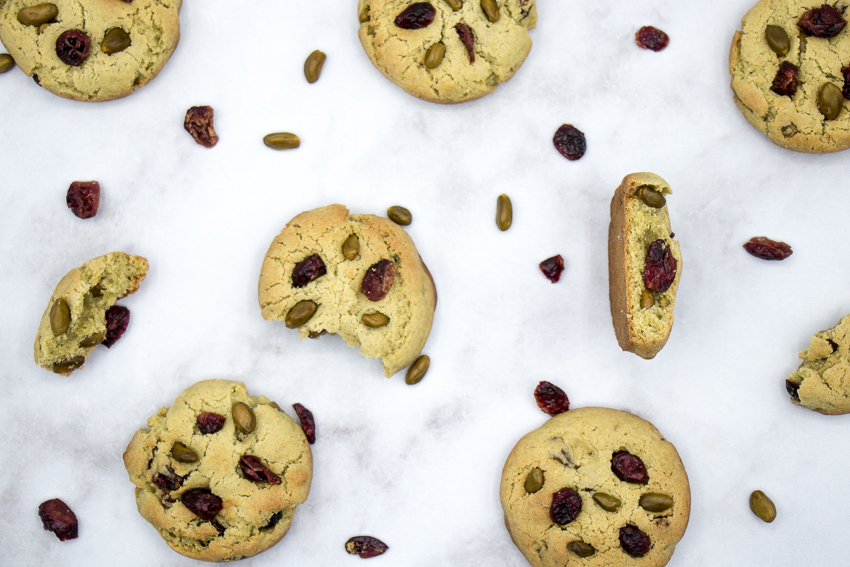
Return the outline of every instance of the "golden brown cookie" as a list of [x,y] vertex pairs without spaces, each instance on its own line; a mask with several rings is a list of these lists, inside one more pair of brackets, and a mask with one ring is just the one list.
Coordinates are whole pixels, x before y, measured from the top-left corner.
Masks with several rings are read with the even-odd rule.
[[823,414],[834,415],[850,413],[850,314],[841,319],[835,327],[816,333],[811,339],[808,349],[800,352],[798,357],[804,361],[786,380],[786,388],[791,398],[792,402]]

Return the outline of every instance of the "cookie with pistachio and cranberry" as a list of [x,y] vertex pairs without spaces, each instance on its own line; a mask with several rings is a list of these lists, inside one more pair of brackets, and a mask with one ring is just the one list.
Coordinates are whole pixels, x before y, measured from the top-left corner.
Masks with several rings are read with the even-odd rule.
[[500,493],[506,526],[512,539],[533,567],[561,567],[565,566],[608,567],[627,566],[660,567],[667,563],[688,526],[690,507],[690,492],[687,474],[675,448],[652,424],[628,412],[604,408],[589,407],[569,410],[553,417],[541,427],[525,435],[512,450],[503,468]]
[[387,378],[410,364],[418,357],[429,336],[437,300],[437,294],[433,279],[409,235],[396,222],[374,215],[352,215],[343,205],[331,205],[296,215],[271,243],[262,265],[258,288],[261,313],[266,320],[281,321],[289,328],[296,328],[302,337],[316,338],[325,333],[338,334],[368,358],[381,358]]
[[62,97],[83,101],[106,101],[127,96],[154,78],[169,59],[179,42],[179,16],[182,0],[52,0],[48,3],[37,0],[0,0],[0,39],[19,68],[47,90]]
[[806,350],[800,351],[799,356],[803,361],[798,369],[793,371],[786,381],[786,388],[793,403],[823,414],[834,415],[850,413],[850,315],[844,317],[832,328],[818,332],[811,338],[809,346]]
[[850,96],[850,31],[847,27],[846,3],[827,4],[820,0],[759,0],[743,17],[740,30],[734,34],[729,56],[729,65],[734,101],[748,121],[776,144],[787,149],[809,153],[825,153],[850,148],[850,110],[845,99]]
[[225,380],[205,380],[192,385],[179,395],[170,408],[162,408],[147,421],[148,428],[136,432],[123,455],[125,466],[135,490],[137,506],[141,515],[154,526],[168,545],[183,556],[207,561],[231,561],[252,556],[267,550],[283,538],[291,525],[296,508],[307,499],[312,477],[312,456],[307,439],[300,426],[275,403],[262,396],[249,395],[243,383]]
[[535,27],[537,19],[535,0],[432,0],[425,2],[406,0],[358,0],[359,26],[358,32],[361,43],[373,64],[390,80],[412,95],[428,101],[442,103],[458,103],[473,100],[492,92],[499,84],[509,80],[520,67],[533,45],[527,31]]

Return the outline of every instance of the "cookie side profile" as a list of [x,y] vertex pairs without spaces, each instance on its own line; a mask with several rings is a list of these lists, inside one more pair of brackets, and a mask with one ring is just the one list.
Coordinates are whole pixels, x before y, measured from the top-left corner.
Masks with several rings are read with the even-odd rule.
[[65,275],[56,286],[40,321],[34,345],[34,357],[37,364],[60,375],[67,376],[84,365],[87,357],[96,346],[108,340],[107,313],[119,299],[136,291],[148,272],[148,261],[140,256],[131,256],[121,252],[113,252],[93,259]]
[[652,359],[666,344],[673,324],[677,290],[681,273],[682,261],[679,243],[673,239],[665,196],[673,193],[666,181],[653,173],[634,173],[625,177],[612,198],[608,240],[609,296],[613,324],[618,343],[623,350],[632,352],[646,359]]
[[358,11],[360,22],[358,33],[362,45],[373,64],[390,80],[412,95],[427,101],[442,103],[458,103],[473,100],[492,92],[498,85],[510,79],[523,63],[531,48],[528,30],[535,27],[537,19],[535,0],[486,0],[412,2],[408,0],[358,0]]
[[83,101],[106,101],[127,96],[154,78],[169,59],[179,41],[179,16],[182,0],[54,0],[48,4],[40,4],[34,0],[0,0],[0,39],[21,70],[50,92],[66,98]]
[[819,37],[810,32],[821,33],[817,30],[804,31],[806,16],[812,10],[820,10],[824,4],[821,0],[759,0],[742,19],[741,30],[734,33],[729,56],[729,67],[734,101],[748,121],[777,145],[799,152],[822,153],[839,151],[850,147],[850,112],[841,93],[846,81],[843,69],[850,66],[850,30],[839,25],[823,31],[827,36]]
[[850,413],[850,314],[841,319],[835,327],[817,333],[812,337],[808,349],[800,352],[798,357],[804,361],[786,380],[786,388],[790,395],[793,403],[823,414],[834,415]]
[[148,428],[136,431],[123,456],[126,469],[133,484],[139,513],[154,526],[168,545],[183,556],[206,561],[231,561],[255,555],[275,545],[288,532],[297,506],[305,501],[309,492],[312,474],[312,456],[306,437],[298,424],[268,399],[249,395],[243,383],[224,380],[207,380],[195,384],[185,390],[169,409],[163,408],[148,420]]
[[[325,333],[338,334],[368,358],[381,358],[387,378],[414,361],[421,351],[429,335],[437,299],[433,279],[407,233],[395,222],[373,215],[350,215],[343,205],[331,205],[299,214],[291,220],[270,245],[262,266],[258,286],[259,305],[266,320],[285,321],[288,327],[297,328],[302,338],[315,338]],[[299,313],[304,306],[313,310],[312,315]]]
[[640,566],[659,567],[667,563],[687,528],[690,510],[690,492],[687,474],[674,446],[664,438],[652,424],[630,413],[606,408],[579,408],[556,415],[538,429],[524,436],[511,451],[502,473],[500,496],[506,526],[512,539],[533,567],[562,567],[566,565],[594,567]]

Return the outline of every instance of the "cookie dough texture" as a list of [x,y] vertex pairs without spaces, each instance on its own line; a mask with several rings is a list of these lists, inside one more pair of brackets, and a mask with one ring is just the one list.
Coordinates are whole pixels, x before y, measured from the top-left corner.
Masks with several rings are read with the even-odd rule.
[[[430,333],[437,297],[434,281],[407,233],[397,224],[385,218],[373,215],[349,215],[348,209],[341,205],[332,205],[299,214],[291,220],[270,245],[262,266],[259,281],[259,302],[263,318],[282,322],[291,308],[300,301],[309,300],[319,304],[316,313],[297,329],[301,337],[316,336],[323,331],[342,336],[350,346],[359,347],[363,356],[382,359],[385,375],[390,376],[412,363],[421,352]],[[369,267],[385,258],[395,263],[396,274],[394,284],[385,297],[377,302],[369,300],[360,290],[364,276]],[[298,289],[291,284],[294,265],[315,254],[319,255],[326,266],[326,274]],[[359,238],[359,254],[352,260],[347,260],[342,253],[342,245],[352,233]],[[361,322],[363,314],[381,313],[389,318],[389,324],[372,329]]]
[[[673,325],[676,296],[682,269],[682,259],[678,242],[673,240],[667,205],[657,209],[646,205],[639,196],[642,187],[647,186],[667,196],[673,192],[664,179],[652,173],[634,173],[625,177],[612,198],[608,240],[609,296],[613,324],[618,343],[623,350],[632,352],[646,359],[652,359],[666,344]],[[677,263],[677,269],[674,281],[666,292],[653,292],[655,303],[651,308],[641,309],[641,297],[645,287],[643,277],[646,254],[651,243],[660,239],[669,244],[671,252]]]
[[798,387],[796,394],[798,399],[792,396],[792,402],[823,414],[833,415],[850,413],[850,314],[841,319],[834,328],[818,332],[811,339],[808,349],[799,352],[799,358],[803,360],[799,368],[786,379]]
[[[535,0],[495,0],[499,7],[500,17],[494,24],[489,21],[482,8],[479,0],[465,0],[458,11],[454,11],[445,0],[430,0],[436,11],[434,21],[427,27],[415,30],[402,29],[395,25],[395,18],[411,4],[413,0],[358,0],[358,14],[368,19],[360,24],[358,33],[362,44],[372,63],[390,80],[412,95],[428,101],[442,103],[458,103],[473,100],[492,92],[498,85],[510,79],[522,64],[529,52],[532,43],[527,30],[535,27],[537,19]],[[445,45],[445,57],[438,67],[429,70],[424,63],[425,55],[430,47],[439,41]],[[456,29],[456,24],[466,24],[474,36],[474,62],[470,63],[469,54]]]
[[[66,98],[83,101],[106,101],[127,96],[154,78],[168,60],[179,42],[179,12],[183,0],[134,0],[127,2],[120,0],[50,0],[58,9],[58,15],[52,22],[38,26],[20,24],[16,16],[21,9],[39,4],[42,0],[0,0],[0,39],[21,70],[50,92]],[[56,51],[56,40],[62,33],[75,29],[84,32],[91,41],[89,54],[78,67],[68,65],[59,58]],[[101,44],[106,33],[113,28],[120,28],[129,34],[131,43],[124,51],[108,54],[102,51]]]
[[[606,567],[629,566],[658,567],[666,564],[687,528],[690,508],[690,491],[687,475],[675,447],[664,438],[652,424],[630,413],[611,409],[590,407],[571,410],[553,417],[541,427],[524,436],[511,451],[503,469],[500,494],[506,525],[512,539],[533,567]],[[580,495],[583,507],[574,521],[562,526],[552,522],[549,511],[554,492],[570,487]],[[611,459],[614,453],[624,450],[640,458],[650,478],[647,485],[622,482],[611,470]],[[620,546],[618,530],[628,524],[635,525],[649,537],[651,546],[647,554],[639,558],[628,555]],[[674,506],[662,512],[648,512],[639,506],[640,496],[648,493],[659,493],[672,497]],[[539,491],[529,494],[525,488],[526,477],[533,468],[543,469],[544,483]],[[596,491],[617,497],[622,503],[616,511],[606,511],[592,499]],[[574,541],[581,541],[594,547],[597,552],[583,559],[567,549],[567,545]]]
[[[86,358],[105,337],[106,329],[105,313],[117,300],[136,291],[148,272],[148,261],[140,256],[133,256],[120,252],[113,252],[93,259],[67,273],[60,281],[52,294],[39,324],[34,346],[34,361],[40,366],[65,376],[70,375],[73,370],[62,370],[62,364],[74,359],[80,360],[76,369],[83,367]],[[50,320],[50,315],[55,301],[60,298],[66,301],[70,310],[70,325],[64,333],[57,335],[53,333]]]
[[[242,383],[224,380],[206,380],[193,385],[180,394],[170,408],[163,408],[148,420],[148,428],[139,430],[133,437],[123,456],[126,469],[134,485],[138,510],[145,519],[152,524],[170,547],[184,556],[207,561],[229,561],[252,556],[272,547],[287,533],[297,506],[307,499],[312,477],[312,455],[307,441],[299,425],[285,413],[272,406],[267,398],[250,396]],[[223,533],[211,522],[201,519],[181,503],[181,495],[194,488],[209,489],[224,502],[215,519]],[[250,481],[242,473],[238,462],[243,455],[256,455],[274,473],[282,479],[280,484]],[[245,434],[235,428],[231,407],[237,402],[247,404],[257,417],[254,432]],[[197,416],[204,412],[212,412],[227,417],[223,427],[215,433],[202,434],[197,425]],[[175,442],[182,442],[200,457],[195,463],[179,462],[172,458],[171,451]],[[162,488],[153,481],[158,474],[179,480],[175,489]]]
[[[817,105],[819,91],[825,82],[832,82],[840,89],[844,84],[841,68],[850,65],[850,30],[846,27],[833,38],[818,38],[806,34],[795,25],[804,13],[823,4],[823,0],[759,0],[743,18],[740,31],[735,32],[730,50],[729,63],[734,100],[747,120],[776,144],[787,149],[809,153],[824,153],[842,150],[850,147],[850,113],[846,104],[834,120],[826,120]],[[797,91],[792,97],[780,95],[771,90],[774,78],[783,60],[794,64],[799,70]],[[783,28],[791,41],[787,55],[779,56],[770,48],[765,38],[765,30],[769,24]]]

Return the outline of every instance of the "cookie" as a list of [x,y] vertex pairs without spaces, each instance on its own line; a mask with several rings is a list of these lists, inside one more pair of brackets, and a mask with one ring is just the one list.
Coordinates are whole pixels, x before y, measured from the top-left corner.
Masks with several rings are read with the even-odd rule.
[[312,456],[306,437],[298,424],[264,396],[249,396],[243,383],[224,380],[205,380],[188,387],[168,409],[163,408],[148,420],[148,428],[136,432],[123,455],[126,469],[133,484],[139,513],[155,527],[170,547],[184,556],[207,561],[231,561],[255,555],[272,547],[287,533],[297,506],[307,499],[312,477]]
[[808,349],[800,352],[798,357],[804,361],[786,380],[786,388],[791,397],[792,402],[823,414],[834,415],[850,413],[850,314],[841,319],[835,327],[816,333],[811,339]]
[[297,328],[302,338],[316,338],[325,333],[338,334],[367,357],[382,359],[385,375],[389,377],[413,362],[423,349],[431,328],[437,297],[434,281],[407,233],[395,222],[373,215],[350,215],[343,205],[331,205],[300,214],[291,220],[271,244],[263,262],[259,279],[259,302],[263,318],[285,322],[288,328]]
[[50,4],[41,4],[36,0],[0,0],[0,39],[21,70],[50,92],[66,98],[83,101],[106,101],[127,96],[153,79],[169,59],[179,41],[179,12],[183,0],[55,0]]
[[34,359],[39,366],[65,376],[84,366],[87,356],[100,344],[111,346],[123,333],[129,320],[129,310],[122,307],[113,307],[118,299],[135,292],[147,274],[148,261],[140,256],[131,256],[121,252],[113,252],[93,259],[67,273],[60,281],[52,294],[39,324],[34,346]]
[[748,121],[777,145],[799,152],[824,153],[850,148],[850,114],[841,91],[848,95],[847,81],[850,63],[850,30],[842,26],[843,17],[838,10],[820,0],[759,0],[743,18],[740,30],[734,34],[729,57],[729,64],[734,101]]
[[432,0],[428,2],[412,2],[408,0],[357,0],[360,25],[358,33],[362,45],[373,64],[391,81],[418,98],[437,103],[458,103],[473,100],[492,92],[499,84],[509,80],[520,67],[531,49],[531,40],[527,31],[535,27],[537,19],[535,0]]
[[613,325],[618,343],[623,350],[632,352],[646,359],[652,359],[666,344],[673,325],[676,296],[682,268],[682,260],[679,245],[673,238],[665,196],[672,193],[668,183],[654,173],[634,173],[625,177],[612,198],[608,242],[609,296]]
[[521,439],[512,450],[503,468],[500,495],[506,525],[512,539],[533,567],[561,567],[565,566],[600,567],[632,566],[659,567],[666,564],[684,533],[689,519],[690,493],[687,475],[675,447],[650,423],[628,412],[594,407],[570,410],[557,415]]

